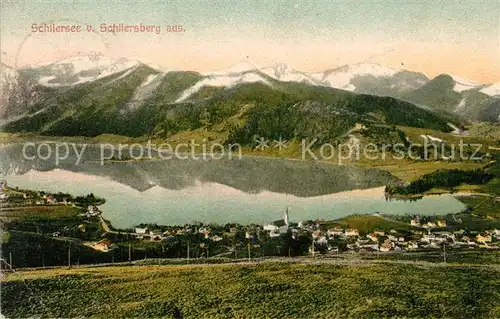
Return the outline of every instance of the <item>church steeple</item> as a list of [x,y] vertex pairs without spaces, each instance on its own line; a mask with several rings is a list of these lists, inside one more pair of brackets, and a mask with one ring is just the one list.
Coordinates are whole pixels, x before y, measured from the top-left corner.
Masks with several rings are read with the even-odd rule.
[[289,216],[288,209],[287,205],[285,210],[284,217],[284,221],[286,226],[289,226]]

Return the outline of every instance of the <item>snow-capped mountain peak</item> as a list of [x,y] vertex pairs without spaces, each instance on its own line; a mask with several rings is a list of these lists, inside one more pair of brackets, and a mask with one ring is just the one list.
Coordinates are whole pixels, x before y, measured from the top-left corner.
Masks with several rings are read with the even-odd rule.
[[265,67],[261,68],[261,71],[266,74],[274,78],[279,80],[282,78],[289,76],[289,75],[297,72],[297,71],[288,65],[284,63],[279,63],[273,66]]
[[284,75],[297,72],[296,70],[292,68],[288,65],[284,63],[280,63],[271,68],[273,69],[275,74],[278,78],[284,76]]
[[500,82],[498,82],[489,85],[481,89],[480,92],[481,92],[490,96],[500,96]]
[[324,75],[322,81],[332,87],[338,88],[351,91],[355,90],[355,86],[351,82],[351,80],[358,76],[390,77],[401,71],[394,69],[379,64],[373,63],[362,63],[360,64],[346,65],[324,72]]
[[38,83],[44,86],[53,87],[68,86],[92,81],[139,66],[140,62],[136,60],[131,60],[123,58],[116,60],[98,53],[90,53],[92,54],[74,56],[37,68],[39,74]]
[[194,94],[201,90],[204,86],[221,87],[232,87],[239,84],[248,83],[255,83],[259,82],[269,86],[270,84],[267,79],[266,79],[257,72],[244,72],[244,73],[217,75],[212,74],[208,76],[201,80],[191,87],[185,90],[181,95],[176,101],[177,103],[182,102],[186,100]]
[[284,63],[280,63],[270,67],[265,67],[260,69],[261,72],[277,80],[287,82],[303,82],[315,85],[319,85],[323,84],[317,80],[319,79],[311,74],[304,72],[298,71],[288,65]]
[[62,66],[70,65],[75,73],[77,73],[91,69],[101,67],[107,67],[117,62],[110,58],[99,53],[95,53],[97,54],[92,54],[79,56],[75,56],[52,63],[51,65],[55,67]]
[[476,88],[482,86],[482,84],[469,80],[453,75],[450,75],[455,83],[454,87],[454,91],[459,92],[465,91],[467,90]]

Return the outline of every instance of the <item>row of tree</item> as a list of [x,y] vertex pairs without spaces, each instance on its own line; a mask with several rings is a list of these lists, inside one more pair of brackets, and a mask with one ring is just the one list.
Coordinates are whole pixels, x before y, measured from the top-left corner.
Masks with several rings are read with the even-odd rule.
[[433,188],[452,188],[462,184],[477,185],[485,184],[495,177],[482,169],[470,170],[451,169],[453,170],[439,170],[425,175],[407,185],[388,185],[385,190],[389,195],[397,194],[406,195],[417,194],[421,194]]

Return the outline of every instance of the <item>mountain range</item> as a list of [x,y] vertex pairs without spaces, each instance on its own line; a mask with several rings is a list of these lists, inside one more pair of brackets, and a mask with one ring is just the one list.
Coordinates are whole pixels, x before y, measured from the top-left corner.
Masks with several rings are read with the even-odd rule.
[[500,84],[480,84],[451,75],[442,74],[432,79],[421,73],[394,69],[371,63],[347,65],[317,73],[300,72],[283,63],[270,67],[260,67],[247,60],[239,62],[228,69],[204,74],[192,71],[170,71],[135,60],[125,59],[114,60],[99,54],[74,57],[48,64],[20,69],[15,69],[3,64],[0,76],[0,115],[3,132],[33,132],[44,135],[75,135],[92,136],[107,133],[135,136],[147,134],[167,136],[183,131],[201,128],[225,130],[228,137],[250,139],[252,135],[281,133],[293,138],[309,134],[330,138],[341,136],[358,122],[433,128],[445,131],[450,129],[448,123],[465,124],[471,121],[500,122]]

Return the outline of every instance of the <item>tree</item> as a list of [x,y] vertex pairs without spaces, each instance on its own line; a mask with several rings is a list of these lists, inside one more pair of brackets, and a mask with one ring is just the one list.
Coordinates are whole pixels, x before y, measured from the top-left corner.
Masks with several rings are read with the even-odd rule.
[[199,121],[202,127],[203,126],[210,126],[211,124],[210,114],[205,107],[204,107],[200,113],[199,117]]

